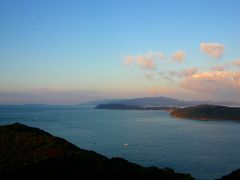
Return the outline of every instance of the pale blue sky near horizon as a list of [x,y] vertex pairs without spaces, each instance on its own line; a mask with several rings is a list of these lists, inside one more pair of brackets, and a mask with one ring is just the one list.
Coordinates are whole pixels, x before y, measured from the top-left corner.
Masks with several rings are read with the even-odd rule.
[[[235,98],[240,89],[240,84],[239,80],[229,85],[224,78],[225,85],[230,87],[218,93],[204,94],[198,86],[190,87],[182,86],[181,82],[187,79],[166,80],[158,75],[162,73],[166,74],[170,71],[179,71],[194,67],[199,68],[198,73],[207,72],[214,66],[224,66],[229,63],[240,59],[240,10],[240,0],[203,0],[199,1],[187,0],[136,0],[128,1],[104,0],[100,1],[94,0],[0,0],[0,104],[42,103],[57,104],[68,104],[109,97],[123,97],[154,96],[163,95],[186,99],[239,100]],[[148,52],[163,52],[167,62],[156,62],[157,68],[153,69],[143,68],[133,64],[129,66],[123,63],[124,57],[128,55],[135,56],[143,55]],[[214,58],[203,53],[200,49],[200,43],[211,43],[224,44],[224,54],[219,58]],[[180,63],[167,61],[175,51],[185,51],[184,62]],[[235,74],[231,74],[232,66],[224,74],[219,74],[219,78],[213,82],[219,85],[223,75],[235,80],[238,76],[239,69],[234,69]],[[204,82],[192,76],[191,82],[195,81],[197,85]]]

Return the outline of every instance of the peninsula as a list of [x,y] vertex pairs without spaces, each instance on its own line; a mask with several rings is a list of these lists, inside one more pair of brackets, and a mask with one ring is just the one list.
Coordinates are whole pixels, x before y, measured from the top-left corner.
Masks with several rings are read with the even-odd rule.
[[95,109],[102,109],[119,110],[160,110],[169,111],[179,108],[177,107],[167,107],[151,106],[139,106],[133,105],[117,104],[100,104],[96,106]]
[[169,113],[171,115],[178,118],[196,119],[201,120],[240,120],[240,108],[238,107],[232,107],[213,105],[199,105],[197,106],[182,108],[175,109]]

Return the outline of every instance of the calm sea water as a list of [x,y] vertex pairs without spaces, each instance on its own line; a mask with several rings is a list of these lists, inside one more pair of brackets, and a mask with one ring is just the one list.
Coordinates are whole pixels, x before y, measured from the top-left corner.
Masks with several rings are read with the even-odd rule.
[[[194,120],[176,119],[170,116],[167,112],[161,111],[113,110],[98,110],[90,108],[70,107],[50,107],[41,108],[19,107],[0,107],[0,125],[18,122],[43,129],[53,134],[64,138],[82,148],[86,149],[93,150],[108,157],[122,157],[132,162],[138,163],[144,166],[170,167],[174,169],[178,172],[191,173],[195,178],[205,180],[217,178],[227,174],[240,167],[240,123],[236,122],[220,121],[200,121]],[[128,146],[124,146],[127,142]]]

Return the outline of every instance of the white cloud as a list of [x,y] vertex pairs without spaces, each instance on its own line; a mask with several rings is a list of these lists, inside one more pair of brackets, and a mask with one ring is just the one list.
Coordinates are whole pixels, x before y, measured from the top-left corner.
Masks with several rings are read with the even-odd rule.
[[180,50],[175,52],[174,52],[171,57],[172,60],[180,63],[184,61],[185,57],[186,56],[184,51]]
[[223,55],[225,47],[223,44],[213,43],[201,43],[200,45],[200,49],[205,53],[212,57],[217,58],[219,58]]

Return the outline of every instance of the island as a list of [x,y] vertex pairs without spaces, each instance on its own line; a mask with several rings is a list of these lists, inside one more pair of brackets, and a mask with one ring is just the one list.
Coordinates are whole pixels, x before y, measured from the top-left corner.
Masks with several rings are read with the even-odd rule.
[[171,111],[170,114],[171,115],[178,118],[196,119],[201,120],[235,120],[239,121],[240,119],[240,108],[238,107],[231,107],[215,105],[200,105],[196,106],[183,108],[178,108]]
[[168,168],[162,169],[155,167],[144,167],[127,161],[121,158],[108,158],[95,152],[82,149],[61,138],[52,135],[40,129],[26,126],[27,125],[16,123],[10,125],[0,126],[0,175],[1,179],[107,179],[111,180],[134,179],[142,180],[145,179],[153,180],[157,179],[186,180],[191,180],[195,179],[189,174],[177,173],[172,169]]
[[117,110],[158,110],[171,111],[179,108],[177,107],[167,107],[151,106],[140,106],[132,105],[120,104],[116,104],[112,103],[114,104],[100,104],[95,107],[95,109],[100,109]]

